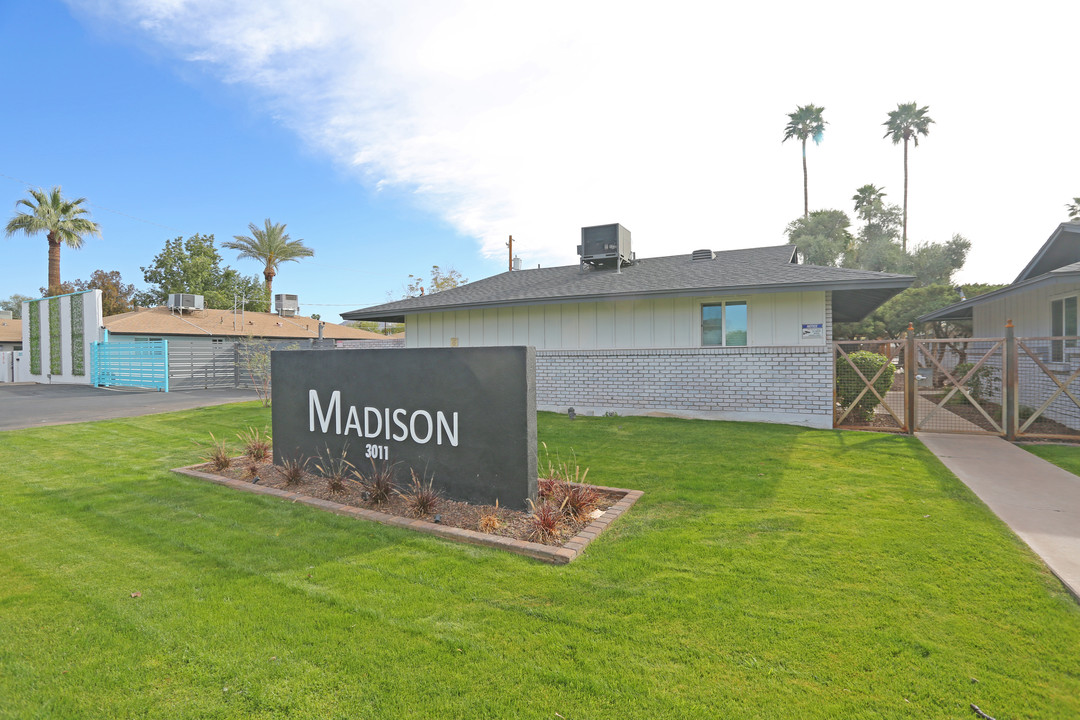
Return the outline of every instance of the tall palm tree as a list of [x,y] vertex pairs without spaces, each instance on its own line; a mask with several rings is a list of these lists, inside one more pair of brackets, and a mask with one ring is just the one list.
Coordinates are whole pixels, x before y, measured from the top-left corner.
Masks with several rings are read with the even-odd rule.
[[[43,232],[47,233],[48,249],[48,287],[50,295],[58,293],[61,284],[60,267],[60,250],[63,243],[76,250],[82,247],[84,235],[101,235],[99,225],[88,218],[89,211],[81,205],[86,199],[67,200],[63,197],[61,187],[57,186],[48,192],[41,189],[29,189],[31,199],[23,198],[16,202],[17,214],[6,224],[6,233],[9,237],[21,231],[29,236]],[[29,210],[21,210],[23,205]]]
[[886,194],[882,188],[879,188],[872,184],[867,184],[858,188],[853,198],[856,215],[869,224],[873,222],[874,215],[881,210]]
[[789,122],[785,129],[785,134],[782,142],[795,138],[801,140],[802,152],[802,161],[804,180],[804,218],[809,218],[808,201],[808,183],[806,153],[806,140],[811,137],[817,145],[823,137],[824,125],[828,123],[822,119],[823,108],[811,104],[806,106],[798,106],[795,112],[788,114]]
[[291,240],[289,235],[285,232],[286,224],[273,224],[268,217],[265,221],[265,228],[261,229],[253,223],[249,223],[250,236],[234,236],[235,241],[222,242],[223,247],[239,251],[239,258],[251,258],[264,263],[263,275],[265,279],[267,295],[271,295],[272,281],[276,274],[280,263],[290,261],[297,262],[300,258],[313,256],[314,252],[303,244],[303,240]]
[[892,139],[894,144],[904,143],[904,184],[902,248],[906,253],[908,205],[908,146],[909,140],[914,139],[914,144],[917,148],[919,135],[927,136],[929,132],[929,125],[934,122],[927,114],[928,106],[918,108],[916,102],[905,104],[898,104],[898,109],[889,112],[887,121],[883,123],[887,128],[887,132],[883,137]]
[[1073,203],[1067,203],[1066,208],[1069,213],[1069,218],[1070,222],[1080,222],[1080,197],[1073,198]]

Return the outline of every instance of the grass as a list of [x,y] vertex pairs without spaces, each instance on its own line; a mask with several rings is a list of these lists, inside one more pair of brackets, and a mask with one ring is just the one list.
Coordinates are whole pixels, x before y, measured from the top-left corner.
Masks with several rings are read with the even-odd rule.
[[1019,445],[1025,450],[1074,474],[1080,475],[1080,446],[1076,445],[1056,444],[1040,444],[1036,445]]
[[251,403],[170,414],[0,433],[0,718],[723,718],[973,717],[970,702],[999,719],[1080,717],[1080,609],[1033,555],[912,437],[748,424],[641,418],[577,418],[540,414],[540,436],[553,451],[576,458],[595,483],[643,489],[647,494],[570,566],[554,567],[508,553],[452,543],[172,475],[166,469],[199,461],[192,437],[269,425],[269,411]]

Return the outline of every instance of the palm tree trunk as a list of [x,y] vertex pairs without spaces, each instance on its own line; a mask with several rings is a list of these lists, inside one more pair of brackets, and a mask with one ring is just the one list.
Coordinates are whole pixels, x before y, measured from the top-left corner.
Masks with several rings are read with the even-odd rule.
[[806,155],[806,141],[804,137],[802,141],[802,160],[804,179],[804,218],[808,218],[808,181]]
[[904,187],[903,218],[902,248],[906,255],[907,230],[908,206],[908,140],[905,136],[904,143]]
[[264,270],[264,275],[267,293],[267,297],[272,300],[272,281],[276,273],[271,270]]
[[47,238],[49,247],[48,254],[48,292],[51,296],[54,292],[59,292],[59,287],[61,283],[60,274],[60,258],[61,242],[54,232],[49,232]]

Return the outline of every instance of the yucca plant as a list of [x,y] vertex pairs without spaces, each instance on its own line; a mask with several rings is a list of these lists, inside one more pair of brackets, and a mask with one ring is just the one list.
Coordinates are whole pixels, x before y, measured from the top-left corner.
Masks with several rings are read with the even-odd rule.
[[303,479],[307,469],[308,459],[297,456],[292,458],[287,458],[282,462],[281,470],[286,486],[294,486],[300,483]]
[[334,453],[326,446],[325,451],[320,451],[314,465],[319,474],[327,480],[329,490],[333,493],[341,493],[345,491],[347,482],[353,475],[355,471],[354,465],[347,460],[347,444],[339,455]]
[[263,436],[258,429],[249,426],[248,430],[237,434],[243,446],[246,455],[254,461],[263,461],[269,456],[272,446],[271,440],[269,436]]
[[433,488],[433,476],[425,485],[414,471],[410,470],[411,476],[411,481],[406,491],[399,493],[405,501],[406,505],[415,516],[422,517],[432,514],[435,510],[440,499],[440,493]]
[[396,463],[391,464],[385,460],[377,465],[372,458],[371,463],[371,471],[360,473],[361,482],[368,494],[368,500],[377,505],[385,504],[397,490],[394,478]]

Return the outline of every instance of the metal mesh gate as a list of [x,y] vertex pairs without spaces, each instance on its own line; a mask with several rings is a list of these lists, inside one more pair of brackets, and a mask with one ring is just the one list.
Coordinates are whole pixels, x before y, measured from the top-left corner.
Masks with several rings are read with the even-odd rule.
[[914,341],[916,362],[915,375],[916,384],[914,422],[916,431],[982,434],[1005,434],[1003,398],[1004,339],[952,338],[948,339],[922,339]]
[[848,341],[834,342],[834,426],[850,429],[867,429],[904,432],[908,431],[905,408],[905,375],[903,368],[905,339],[876,341]]
[[1016,338],[1016,373],[1015,432],[1017,438],[1080,439],[1080,337],[1042,337],[1038,338]]

